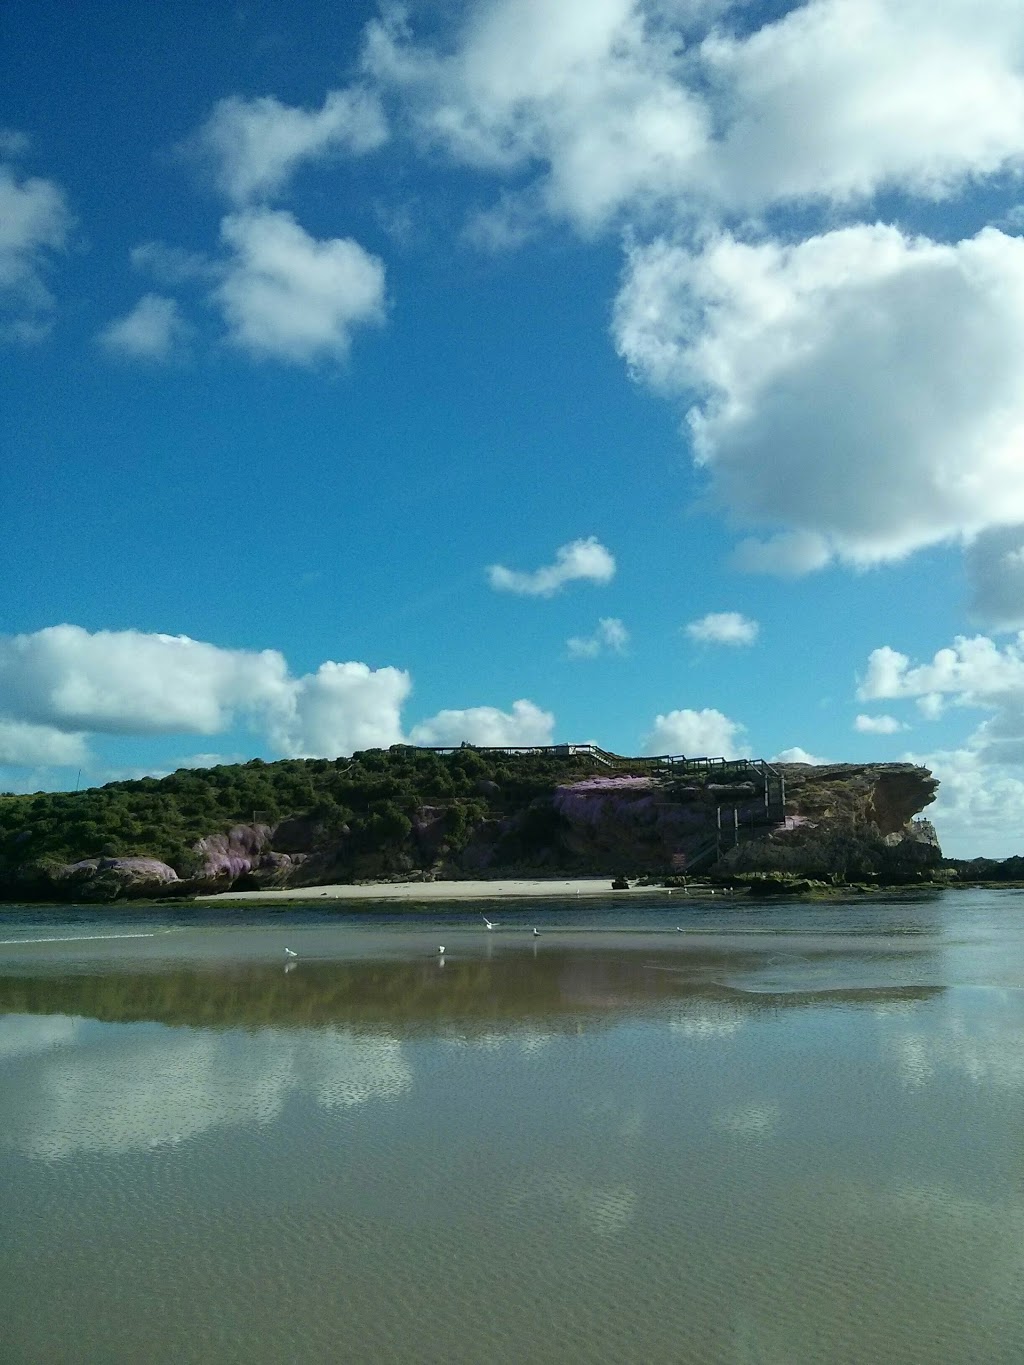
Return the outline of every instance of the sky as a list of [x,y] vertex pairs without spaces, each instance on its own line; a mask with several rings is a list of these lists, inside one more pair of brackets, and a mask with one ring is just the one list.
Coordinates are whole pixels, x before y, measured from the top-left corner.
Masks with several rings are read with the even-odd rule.
[[1024,7],[1016,0],[773,0],[497,0],[331,5],[309,0],[143,6],[108,0],[12,0],[0,22],[0,791],[59,789],[254,757],[331,756],[388,744],[596,742],[620,753],[926,763],[943,784],[931,815],[951,856],[1024,854]]

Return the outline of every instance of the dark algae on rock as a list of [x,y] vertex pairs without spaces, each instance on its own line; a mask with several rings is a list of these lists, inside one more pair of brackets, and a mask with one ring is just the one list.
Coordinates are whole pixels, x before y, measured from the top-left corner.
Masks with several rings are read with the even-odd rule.
[[941,853],[932,825],[916,816],[933,800],[937,784],[928,770],[908,764],[813,765],[682,757],[624,758],[584,744],[519,750],[471,748],[436,750],[400,745],[341,758],[220,765],[82,791],[0,796],[0,897],[9,900],[108,901],[385,879],[585,875],[650,878],[697,875],[740,881],[769,874],[824,881],[918,880],[940,865]]

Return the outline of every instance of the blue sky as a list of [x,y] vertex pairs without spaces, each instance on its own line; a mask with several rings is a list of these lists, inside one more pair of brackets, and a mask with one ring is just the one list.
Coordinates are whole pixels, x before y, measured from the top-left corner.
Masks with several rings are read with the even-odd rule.
[[0,20],[0,420],[4,470],[0,559],[0,788],[32,791],[236,758],[335,753],[394,741],[531,743],[592,739],[619,751],[924,761],[944,783],[934,818],[948,853],[1024,852],[1024,14],[1016,0],[815,0],[803,6],[696,0],[475,0],[466,4],[10,5]]

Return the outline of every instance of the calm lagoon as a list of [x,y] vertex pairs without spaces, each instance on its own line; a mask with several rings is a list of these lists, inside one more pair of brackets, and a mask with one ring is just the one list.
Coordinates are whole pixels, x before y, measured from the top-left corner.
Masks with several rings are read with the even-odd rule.
[[955,891],[827,905],[610,901],[559,910],[549,903],[485,905],[493,932],[473,907],[387,912],[2,909],[0,914],[0,1361],[19,1362],[576,1362],[1020,1362],[1024,1344],[1024,892]]

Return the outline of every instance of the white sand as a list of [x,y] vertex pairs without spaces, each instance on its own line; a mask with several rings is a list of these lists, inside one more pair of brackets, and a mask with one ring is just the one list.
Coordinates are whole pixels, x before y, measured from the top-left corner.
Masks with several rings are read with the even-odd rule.
[[[568,880],[526,879],[407,882],[395,882],[355,885],[351,884],[243,892],[229,892],[197,897],[197,901],[222,902],[231,901],[262,902],[328,899],[368,901],[446,901],[546,897],[579,898],[603,895],[623,897],[630,892],[612,890],[610,877]],[[664,887],[638,887],[631,889],[669,894]]]

